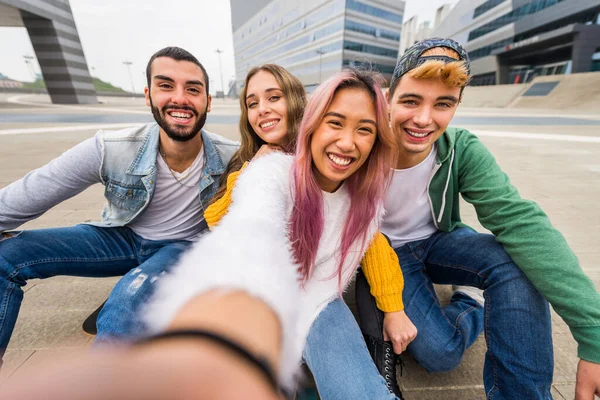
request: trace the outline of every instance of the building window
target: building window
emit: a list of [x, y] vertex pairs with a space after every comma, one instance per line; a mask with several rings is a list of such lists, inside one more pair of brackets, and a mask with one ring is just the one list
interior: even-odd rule
[[475, 29], [469, 33], [468, 41], [470, 41], [496, 30], [500, 28], [523, 18], [528, 15], [530, 15], [552, 6], [566, 0], [535, 0], [518, 8]]
[[396, 41], [400, 41], [400, 34], [392, 31], [375, 27], [353, 21], [347, 20], [345, 22], [345, 29], [374, 36], [375, 37], [379, 37]]
[[600, 48], [597, 48], [595, 53], [592, 56], [592, 62], [590, 70], [591, 72], [600, 71]]
[[506, 0], [489, 0], [475, 8], [473, 18], [474, 19], [490, 10], [491, 9], [504, 2]]
[[469, 56], [472, 61], [479, 58], [485, 57], [491, 54], [495, 49], [502, 48], [513, 43], [513, 38], [511, 37], [506, 39], [505, 39], [477, 49], [469, 51]]
[[403, 18], [401, 14], [396, 13], [380, 8], [368, 5], [358, 1], [354, 0], [347, 0], [347, 8], [353, 10], [366, 14], [367, 14], [401, 24]]
[[496, 83], [496, 74], [497, 73], [493, 72], [492, 73], [488, 73], [474, 76], [470, 82], [469, 81], [469, 86], [476, 86], [495, 85]]
[[344, 41], [344, 49], [359, 52], [372, 54], [381, 56], [392, 57], [396, 59], [398, 55], [398, 51], [377, 46], [369, 45], [361, 43], [350, 41]]

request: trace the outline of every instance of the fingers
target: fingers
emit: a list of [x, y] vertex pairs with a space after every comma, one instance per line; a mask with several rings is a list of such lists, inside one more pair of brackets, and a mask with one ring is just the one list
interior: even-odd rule
[[400, 354], [405, 351], [407, 347], [415, 338], [418, 332], [416, 327], [406, 315], [404, 311], [385, 313], [384, 318], [384, 330], [383, 328], [384, 339], [387, 337], [392, 343], [395, 354]]
[[[406, 349], [409, 344], [416, 338], [417, 332], [416, 328], [412, 330], [401, 332], [395, 335], [390, 339], [392, 343], [395, 354], [402, 354]], [[384, 335], [385, 337], [385, 332]]]

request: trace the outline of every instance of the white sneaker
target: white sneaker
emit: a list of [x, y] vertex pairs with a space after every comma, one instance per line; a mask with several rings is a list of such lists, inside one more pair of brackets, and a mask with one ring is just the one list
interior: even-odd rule
[[453, 292], [460, 292], [470, 297], [479, 303], [483, 308], [485, 300], [483, 294], [483, 290], [479, 289], [475, 287], [458, 285], [452, 285]]

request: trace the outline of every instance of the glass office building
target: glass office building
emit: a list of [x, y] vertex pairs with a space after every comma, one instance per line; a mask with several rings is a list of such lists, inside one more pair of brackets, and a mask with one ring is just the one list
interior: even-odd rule
[[299, 78], [309, 91], [329, 76], [341, 70], [344, 66], [365, 64], [383, 74], [388, 80], [391, 76], [397, 59], [405, 2], [396, 0], [308, 0], [300, 1], [278, 0], [264, 1], [230, 0], [234, 42], [237, 85], [241, 87], [247, 72], [251, 67], [267, 63], [276, 63], [285, 67]]
[[472, 60], [473, 85], [503, 84], [529, 82], [536, 76], [593, 71], [597, 69], [600, 58], [600, 0], [461, 0], [443, 22], [434, 30], [433, 35], [451, 37], [462, 43], [469, 52]]

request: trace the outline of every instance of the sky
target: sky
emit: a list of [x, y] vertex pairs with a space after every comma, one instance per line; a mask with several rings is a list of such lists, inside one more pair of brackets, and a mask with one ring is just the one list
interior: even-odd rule
[[423, 22], [426, 21], [431, 21], [433, 25], [435, 17], [435, 11], [441, 6], [445, 4], [455, 4], [459, 1], [457, 0], [407, 0], [403, 20], [406, 21], [416, 15], [418, 15], [419, 21]]
[[[221, 48], [223, 79], [226, 87], [235, 72], [229, 0], [186, 0], [177, 2], [160, 0], [69, 0], [90, 72], [101, 79], [126, 90], [131, 90], [131, 81], [124, 61], [132, 61], [131, 74], [135, 91], [141, 92], [145, 84], [145, 73], [146, 63], [154, 52], [166, 46], [175, 45], [183, 48], [195, 55], [206, 68], [210, 79], [210, 91], [221, 90], [221, 84], [218, 54], [214, 51]], [[25, 28], [14, 28], [0, 27], [0, 72], [15, 80], [32, 81], [32, 76], [22, 55], [35, 55]], [[38, 74], [40, 69], [36, 62], [34, 68]]]
[[[96, 77], [129, 91], [133, 87], [136, 92], [141, 92], [145, 84], [145, 69], [147, 61], [154, 52], [166, 46], [176, 45], [189, 51], [197, 57], [207, 70], [210, 80], [210, 93], [221, 89], [221, 79], [218, 54], [214, 50], [221, 49], [222, 76], [226, 87], [235, 74], [230, 9], [230, 2], [226, 0], [186, 0], [173, 3], [163, 0], [69, 0], [90, 71]], [[0, 27], [0, 72], [13, 79], [32, 82], [33, 77], [24, 60], [23, 55], [35, 55], [25, 28]], [[458, 0], [408, 0], [405, 9], [404, 21], [418, 14], [421, 21], [432, 20], [436, 8], [445, 3], [454, 3]], [[131, 79], [124, 61], [131, 61]], [[34, 73], [40, 73], [39, 64], [34, 60]]]

